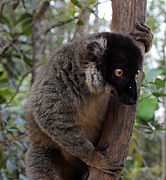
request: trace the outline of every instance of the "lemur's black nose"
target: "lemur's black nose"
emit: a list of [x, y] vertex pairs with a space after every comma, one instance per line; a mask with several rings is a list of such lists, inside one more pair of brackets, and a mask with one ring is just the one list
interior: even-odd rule
[[136, 104], [137, 100], [136, 102], [136, 99], [130, 98], [128, 101], [128, 105], [132, 105]]

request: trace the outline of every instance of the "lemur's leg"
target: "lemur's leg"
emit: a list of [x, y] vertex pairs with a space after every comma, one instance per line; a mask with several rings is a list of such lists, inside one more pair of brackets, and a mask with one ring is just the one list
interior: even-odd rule
[[59, 154], [61, 154], [55, 149], [50, 149], [41, 145], [35, 144], [31, 144], [27, 153], [26, 154], [26, 168], [28, 179], [29, 180], [63, 180], [63, 179], [60, 174], [61, 174], [60, 169], [57, 165], [57, 162], [59, 158]]
[[57, 150], [58, 149], [53, 149], [37, 144], [31, 144], [27, 153], [26, 154], [26, 168], [28, 179], [29, 180], [86, 180], [88, 176], [88, 170], [87, 165], [80, 160], [80, 159], [73, 157], [73, 159], [71, 162], [66, 160], [62, 153]]

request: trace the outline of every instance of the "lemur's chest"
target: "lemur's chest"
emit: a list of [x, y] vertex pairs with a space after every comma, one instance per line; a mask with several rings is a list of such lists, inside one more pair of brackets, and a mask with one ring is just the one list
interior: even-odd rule
[[96, 143], [96, 141], [99, 137], [101, 130], [102, 125], [104, 121], [104, 118], [107, 108], [110, 95], [111, 94], [102, 93], [98, 95], [90, 98], [88, 102], [79, 110], [78, 117], [79, 123], [85, 133], [86, 137], [93, 143]]

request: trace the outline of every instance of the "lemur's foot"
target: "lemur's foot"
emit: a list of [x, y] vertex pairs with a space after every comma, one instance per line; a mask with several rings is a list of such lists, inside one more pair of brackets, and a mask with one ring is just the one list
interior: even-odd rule
[[[105, 152], [104, 154], [103, 152], [96, 149], [95, 149], [89, 158], [82, 158], [82, 159], [88, 166], [93, 167], [102, 171], [106, 173], [115, 175], [119, 173], [123, 168], [124, 166], [124, 162], [122, 161], [110, 161], [109, 157], [108, 157]], [[105, 148], [107, 148], [106, 146]]]
[[[122, 169], [123, 169], [124, 165], [124, 161], [113, 161], [111, 162], [110, 163], [110, 169], [106, 170], [104, 170], [102, 171], [108, 174], [112, 174], [111, 175], [117, 176]], [[105, 156], [107, 156], [106, 150], [108, 149], [110, 145], [108, 144], [104, 144], [99, 146], [95, 149], [100, 152]]]
[[135, 24], [136, 30], [136, 31], [130, 33], [131, 36], [134, 40], [143, 42], [145, 46], [145, 52], [148, 52], [150, 49], [152, 45], [153, 37], [153, 35], [150, 28], [142, 22], [139, 22]]
[[124, 161], [116, 161], [118, 162], [115, 161], [110, 163], [112, 164], [112, 167], [108, 170], [104, 170], [105, 173], [110, 174], [115, 176], [119, 175], [119, 174], [124, 167]]

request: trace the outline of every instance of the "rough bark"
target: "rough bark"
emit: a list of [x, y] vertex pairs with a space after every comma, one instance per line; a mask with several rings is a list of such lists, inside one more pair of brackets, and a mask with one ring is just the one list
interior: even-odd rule
[[[119, 102], [118, 98], [110, 98], [110, 102], [106, 116], [106, 121], [102, 136], [100, 140], [99, 145], [110, 144], [109, 148], [106, 150], [110, 158], [110, 161], [125, 161], [127, 157], [129, 149], [129, 144], [133, 128], [135, 118], [136, 110], [136, 105], [132, 106], [128, 106], [123, 104]], [[112, 8], [113, 12], [112, 23], [112, 31], [119, 32], [123, 34], [128, 35], [135, 30], [135, 22], [145, 22], [146, 10], [146, 0], [112, 0]], [[115, 180], [120, 179], [120, 171], [118, 176], [111, 175], [105, 174], [91, 167], [90, 174], [88, 180]], [[143, 53], [145, 48], [143, 44], [139, 42], [138, 44], [141, 49]], [[140, 82], [139, 85], [140, 88]]]
[[[162, 150], [162, 157], [163, 163], [162, 178], [164, 180], [166, 180], [166, 129], [164, 132], [163, 138], [163, 142], [162, 147], [163, 145]], [[165, 115], [164, 124], [163, 126], [165, 130], [166, 128], [166, 110], [164, 115]], [[164, 108], [166, 109], [166, 97], [164, 97]], [[165, 82], [165, 88], [164, 92], [166, 95], [166, 79]], [[165, 66], [166, 68], [166, 65]]]

